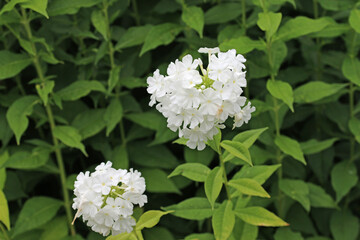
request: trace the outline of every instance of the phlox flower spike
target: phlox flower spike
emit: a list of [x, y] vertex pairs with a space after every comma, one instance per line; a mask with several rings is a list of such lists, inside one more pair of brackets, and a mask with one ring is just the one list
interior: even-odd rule
[[83, 219], [92, 230], [106, 236], [110, 234], [115, 235], [126, 232], [130, 233], [137, 222], [132, 217], [134, 204], [138, 204], [141, 208], [147, 201], [147, 197], [144, 193], [146, 188], [145, 180], [137, 170], [130, 169], [130, 171], [112, 168], [112, 164], [109, 160], [107, 163], [102, 163], [95, 168], [95, 172], [91, 173], [88, 171], [84, 173], [79, 173], [74, 184], [75, 187], [74, 192], [75, 197], [72, 207], [77, 210], [74, 220], [82, 215]]
[[154, 72], [153, 76], [148, 76], [147, 81], [148, 86], [147, 90], [150, 95], [150, 106], [156, 105], [156, 109], [167, 119], [167, 126], [174, 132], [179, 131], [179, 136], [187, 139], [187, 146], [193, 149], [203, 150], [207, 141], [212, 139], [217, 133], [219, 128], [225, 128], [224, 122], [230, 117], [234, 119], [233, 128], [239, 127], [248, 122], [251, 118], [251, 113], [256, 110], [247, 99], [242, 95], [243, 89], [247, 85], [246, 78], [245, 65], [246, 59], [240, 54], [236, 54], [235, 48], [226, 52], [221, 52], [219, 48], [200, 48], [197, 52], [208, 54], [209, 63], [205, 70], [201, 59], [194, 59], [189, 55], [184, 56], [181, 61], [177, 59], [169, 64], [167, 70], [167, 75], [161, 75], [158, 69]]

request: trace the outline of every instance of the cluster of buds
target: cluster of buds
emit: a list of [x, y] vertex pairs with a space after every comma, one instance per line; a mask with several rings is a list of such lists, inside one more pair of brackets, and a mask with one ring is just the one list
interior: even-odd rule
[[200, 48], [199, 52], [208, 54], [209, 63], [205, 70], [201, 59], [193, 59], [191, 55], [184, 56], [181, 61], [177, 59], [169, 64], [167, 70], [167, 76], [161, 75], [158, 69], [154, 72], [153, 76], [147, 77], [148, 91], [151, 96], [149, 105], [152, 106], [157, 103], [156, 108], [160, 112], [167, 118], [168, 127], [174, 132], [179, 131], [179, 136], [188, 139], [187, 146], [193, 149], [203, 150], [207, 141], [214, 138], [212, 137], [217, 134], [219, 128], [225, 128], [224, 123], [228, 117], [234, 118], [233, 127], [239, 127], [248, 122], [251, 118], [251, 113], [255, 111], [255, 107], [251, 107], [251, 103], [247, 101], [246, 97], [242, 96], [242, 88], [247, 86], [245, 75], [245, 58], [233, 49], [226, 52], [220, 52], [219, 48]]

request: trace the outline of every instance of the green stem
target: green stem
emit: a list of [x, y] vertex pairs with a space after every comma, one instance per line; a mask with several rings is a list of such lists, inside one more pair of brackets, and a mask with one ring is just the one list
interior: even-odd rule
[[141, 23], [140, 22], [140, 16], [138, 10], [138, 8], [136, 0], [132, 0], [132, 5], [134, 13], [134, 15], [137, 27], [138, 25], [139, 27]]
[[11, 240], [8, 234], [7, 235], [7, 230], [5, 228], [2, 224], [1, 222], [0, 224], [0, 228], [3, 233], [3, 235], [5, 238], [5, 240]]
[[[59, 169], [61, 183], [66, 213], [68, 220], [69, 227], [72, 235], [76, 235], [75, 227], [71, 224], [72, 220], [72, 215], [70, 205], [70, 200], [68, 191], [66, 185], [66, 174], [63, 160], [61, 150], [59, 146], [59, 143], [53, 132], [55, 127], [56, 127], [52, 111], [49, 102], [45, 107], [47, 114], [52, 136], [55, 154], [57, 162]], [[22, 22], [24, 26], [32, 48], [34, 53], [33, 59], [33, 63], [35, 67], [38, 76], [41, 81], [45, 83], [45, 78], [41, 67], [36, 47], [34, 43], [29, 21], [27, 17], [26, 11], [21, 7], [21, 11], [23, 18]]]
[[246, 0], [242, 0], [241, 4], [242, 2], [242, 27], [244, 28], [244, 32], [246, 36]]
[[219, 154], [220, 168], [220, 170], [223, 172], [223, 176], [224, 184], [226, 191], [228, 199], [231, 200], [231, 196], [228, 186], [228, 182], [225, 166], [225, 164], [222, 158], [222, 156], [223, 155]]

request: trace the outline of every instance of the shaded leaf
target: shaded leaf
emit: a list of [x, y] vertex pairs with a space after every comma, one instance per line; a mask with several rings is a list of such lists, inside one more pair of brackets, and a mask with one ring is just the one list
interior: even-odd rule
[[54, 137], [55, 137], [65, 144], [67, 146], [76, 148], [82, 151], [85, 156], [87, 156], [86, 149], [85, 151], [85, 147], [81, 142], [82, 138], [78, 130], [73, 127], [69, 126], [56, 126], [53, 130]]
[[178, 217], [190, 220], [202, 220], [208, 218], [212, 216], [212, 209], [210, 205], [208, 200], [206, 198], [196, 197], [192, 197], [194, 198], [189, 198], [177, 204], [165, 207], [163, 209], [167, 211], [175, 211], [170, 214], [172, 214]]
[[246, 207], [248, 208], [244, 208], [235, 210], [235, 214], [241, 219], [245, 222], [256, 226], [288, 226], [289, 224], [285, 222], [281, 219], [271, 212], [262, 207]]
[[299, 143], [295, 140], [283, 135], [280, 135], [275, 137], [275, 143], [280, 149], [282, 151], [286, 154], [291, 156], [295, 159], [306, 165], [306, 162], [301, 148]]
[[300, 180], [282, 179], [279, 183], [279, 187], [282, 192], [284, 192], [284, 194], [298, 202], [303, 206], [306, 211], [310, 211], [309, 186], [308, 188], [308, 186], [304, 181]]
[[221, 240], [225, 240], [229, 238], [234, 227], [235, 223], [235, 216], [233, 210], [232, 211], [233, 206], [232, 202], [229, 200], [225, 200], [218, 208], [214, 210], [214, 213], [212, 219], [212, 223], [214, 234], [216, 239]]

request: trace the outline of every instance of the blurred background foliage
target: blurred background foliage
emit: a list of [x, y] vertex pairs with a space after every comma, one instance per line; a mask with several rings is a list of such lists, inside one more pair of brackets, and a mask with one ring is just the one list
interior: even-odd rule
[[[0, 0], [0, 213], [1, 239], [32, 240], [82, 239], [93, 240], [105, 238], [92, 232], [80, 221], [70, 225], [74, 212], [70, 210], [74, 178], [80, 171], [91, 170], [100, 162], [110, 160], [116, 168], [134, 168], [141, 171], [146, 180], [149, 202], [144, 209], [176, 208], [177, 204], [186, 199], [205, 196], [203, 184], [191, 181], [181, 176], [167, 177], [179, 164], [192, 162], [205, 164], [211, 168], [219, 165], [211, 148], [199, 152], [171, 142], [177, 139], [177, 134], [167, 129], [165, 118], [148, 106], [149, 96], [146, 91], [146, 78], [158, 68], [165, 74], [168, 63], [187, 54], [200, 58], [198, 47], [218, 47], [222, 50], [235, 49], [246, 57], [248, 87], [244, 93], [257, 109], [248, 125], [232, 130], [230, 125], [223, 133], [223, 139], [230, 139], [237, 134], [249, 129], [268, 128], [249, 149], [255, 166], [281, 163], [281, 167], [265, 182], [264, 187], [272, 197], [266, 200], [255, 197], [243, 197], [243, 206], [264, 206], [289, 223], [290, 227], [276, 228], [257, 227], [238, 221], [230, 239], [242, 240], [261, 239], [352, 240], [359, 239], [359, 208], [360, 186], [358, 181], [360, 129], [360, 65], [359, 58], [360, 36], [360, 3], [355, 0], [178, 0]], [[201, 219], [188, 215], [176, 216], [169, 214], [162, 218], [158, 226], [143, 232], [145, 239], [213, 239], [211, 221], [206, 216]], [[227, 174], [231, 176], [246, 169], [241, 161], [233, 160], [227, 166]], [[135, 214], [140, 215], [143, 210], [137, 209]], [[224, 189], [219, 198], [225, 198]]]

